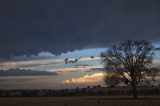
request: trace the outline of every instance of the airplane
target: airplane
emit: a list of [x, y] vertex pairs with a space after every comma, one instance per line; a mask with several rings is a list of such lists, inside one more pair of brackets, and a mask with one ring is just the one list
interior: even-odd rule
[[75, 63], [81, 58], [69, 59], [68, 57], [64, 60], [65, 62], [65, 64], [70, 63]]
[[91, 59], [95, 58], [93, 57], [95, 56], [91, 56]]

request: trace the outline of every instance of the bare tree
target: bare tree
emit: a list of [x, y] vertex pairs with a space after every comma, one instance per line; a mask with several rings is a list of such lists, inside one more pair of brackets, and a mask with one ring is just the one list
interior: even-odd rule
[[108, 87], [116, 87], [120, 82], [120, 77], [117, 75], [113, 73], [111, 74], [105, 74], [104, 79], [104, 80]]
[[142, 40], [138, 40], [132, 41], [133, 40], [128, 40], [124, 42], [119, 44], [120, 45], [115, 45], [111, 47], [104, 52], [101, 53], [102, 61], [104, 64], [106, 72], [106, 74], [111, 74], [113, 73], [119, 77], [121, 82], [125, 82], [123, 83], [132, 86], [133, 98], [137, 98], [137, 85], [145, 80], [143, 80], [146, 76], [146, 74], [150, 65], [152, 64], [152, 60], [154, 52], [154, 48], [148, 41]]
[[150, 76], [152, 81], [155, 81], [155, 79], [158, 75], [159, 76], [160, 71], [160, 67], [152, 67], [152, 69], [151, 67], [147, 73], [148, 76]]

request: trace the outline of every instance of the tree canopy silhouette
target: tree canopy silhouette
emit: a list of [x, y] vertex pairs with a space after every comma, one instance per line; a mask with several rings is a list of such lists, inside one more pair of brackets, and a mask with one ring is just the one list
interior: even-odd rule
[[107, 76], [114, 73], [114, 75], [118, 75], [116, 76], [120, 78], [113, 78], [117, 80], [117, 79], [126, 84], [132, 86], [132, 88], [133, 98], [137, 98], [137, 85], [144, 82], [148, 71], [149, 71], [150, 66], [152, 63], [153, 56], [154, 52], [154, 48], [151, 44], [150, 42], [143, 40], [134, 40], [136, 41], [130, 40], [128, 40], [124, 42], [119, 44], [120, 45], [114, 45], [105, 51], [101, 53], [102, 62], [103, 62], [105, 67], [106, 73]]

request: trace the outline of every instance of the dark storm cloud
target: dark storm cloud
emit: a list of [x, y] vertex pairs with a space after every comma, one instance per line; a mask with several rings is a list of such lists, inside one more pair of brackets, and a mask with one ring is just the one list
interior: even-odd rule
[[48, 76], [57, 75], [57, 73], [55, 72], [41, 71], [28, 70], [22, 69], [10, 69], [12, 70], [7, 70], [3, 71], [5, 70], [0, 70], [0, 77], [5, 76]]
[[149, 40], [153, 42], [160, 42], [160, 0], [0, 0], [0, 57], [15, 55], [19, 55], [28, 54], [26, 55], [36, 54], [42, 51], [49, 51], [55, 54], [59, 54], [63, 52], [70, 51], [77, 49], [80, 49], [88, 47], [98, 47], [107, 46], [114, 43], [127, 39], [144, 39]]

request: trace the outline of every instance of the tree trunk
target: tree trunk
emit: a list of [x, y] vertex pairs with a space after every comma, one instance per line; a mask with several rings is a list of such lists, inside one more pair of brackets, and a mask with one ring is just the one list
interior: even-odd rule
[[134, 99], [137, 99], [137, 87], [134, 83], [132, 86], [132, 95]]

